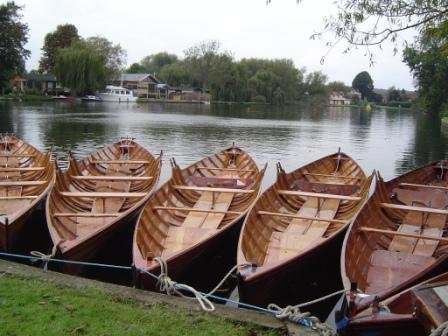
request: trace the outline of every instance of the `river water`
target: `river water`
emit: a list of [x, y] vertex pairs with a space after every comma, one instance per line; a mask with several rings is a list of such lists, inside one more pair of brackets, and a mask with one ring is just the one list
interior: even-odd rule
[[169, 158], [175, 157], [181, 168], [234, 143], [249, 152], [260, 166], [267, 162], [268, 167], [263, 186], [266, 187], [275, 180], [275, 162], [280, 161], [287, 172], [306, 163], [337, 151], [338, 147], [358, 161], [368, 174], [377, 168], [386, 180], [433, 160], [447, 157], [448, 145], [448, 135], [441, 132], [440, 123], [418, 112], [378, 109], [368, 112], [356, 108], [342, 107], [290, 106], [284, 107], [229, 105], [160, 104], [73, 103], [51, 102], [37, 104], [0, 102], [0, 132], [11, 132], [40, 149], [48, 149], [52, 144], [63, 166], [68, 150], [72, 150], [76, 157], [81, 157], [96, 149], [125, 136], [133, 137], [155, 154], [163, 149], [164, 155], [162, 182], [170, 176]]

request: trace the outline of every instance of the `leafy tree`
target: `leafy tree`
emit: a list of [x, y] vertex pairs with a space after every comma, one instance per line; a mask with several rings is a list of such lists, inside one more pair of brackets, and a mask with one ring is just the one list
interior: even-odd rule
[[363, 100], [371, 95], [373, 91], [374, 86], [373, 85], [373, 81], [370, 75], [367, 71], [363, 71], [356, 75], [354, 79], [353, 80], [352, 85], [353, 89], [354, 89], [361, 93], [361, 97]]
[[332, 81], [327, 84], [327, 88], [329, 92], [337, 92], [348, 93], [350, 90], [350, 88], [340, 81]]
[[79, 41], [72, 44], [71, 46], [58, 50], [55, 63], [54, 72], [61, 84], [73, 90], [76, 94], [83, 93], [88, 90], [92, 90], [93, 91], [103, 87], [107, 73], [106, 60], [102, 54], [93, 46], [83, 41]]
[[398, 102], [403, 101], [405, 100], [405, 96], [402, 95], [403, 91], [404, 90], [400, 91], [393, 86], [389, 88], [387, 92], [387, 100], [388, 102], [393, 101]]
[[[341, 41], [345, 41], [347, 46], [345, 51], [349, 51], [352, 47], [381, 45], [384, 41], [391, 41], [397, 49], [397, 38], [399, 33], [405, 30], [416, 29], [421, 32], [426, 30], [427, 28], [434, 27], [448, 20], [448, 3], [444, 0], [336, 0], [334, 3], [337, 13], [328, 17], [324, 18], [325, 27], [324, 32], [320, 32], [313, 35], [312, 38], [319, 38], [325, 33], [334, 33], [335, 41], [328, 44], [330, 49]], [[372, 62], [373, 56], [371, 49], [367, 48], [367, 52]]]
[[259, 70], [255, 75], [248, 80], [248, 86], [252, 91], [252, 97], [259, 96], [264, 96], [267, 103], [272, 103], [274, 91], [278, 88], [279, 79], [272, 71], [268, 70]]
[[19, 13], [22, 7], [18, 6], [13, 2], [7, 2], [6, 4], [0, 5], [0, 87], [3, 91], [8, 84], [10, 77], [16, 73], [24, 73], [24, 60], [30, 56], [30, 51], [24, 47], [28, 40], [28, 26], [20, 21], [22, 17], [20, 13]]
[[163, 67], [176, 63], [178, 59], [177, 55], [173, 54], [170, 54], [166, 52], [161, 52], [147, 56], [141, 60], [140, 64], [147, 70], [145, 71], [154, 74], [159, 74]]
[[435, 30], [430, 29], [424, 32], [418, 41], [404, 50], [404, 60], [410, 68], [412, 73], [418, 84], [419, 98], [421, 105], [433, 115], [438, 115], [441, 111], [444, 105], [448, 103], [448, 98], [447, 94], [448, 90], [448, 34], [444, 33], [446, 24], [437, 27]]
[[123, 71], [124, 67], [126, 63], [126, 58], [127, 54], [125, 50], [118, 44], [115, 45], [110, 41], [103, 37], [99, 36], [91, 37], [86, 39], [86, 43], [96, 49], [103, 56], [106, 61], [106, 79], [118, 78]]
[[146, 68], [142, 65], [139, 63], [132, 63], [129, 68], [126, 69], [126, 73], [145, 73], [149, 72], [147, 68]]
[[305, 81], [305, 88], [309, 95], [324, 95], [328, 93], [327, 90], [326, 85], [325, 85], [328, 77], [320, 71], [316, 71], [307, 75]]
[[215, 40], [210, 41], [202, 42], [195, 46], [191, 47], [184, 51], [186, 57], [185, 60], [189, 67], [193, 76], [193, 78], [197, 80], [199, 85], [206, 89], [208, 88], [209, 84], [209, 78], [212, 71], [218, 59], [218, 55], [227, 53], [220, 53], [220, 43]]
[[77, 29], [73, 24], [64, 24], [62, 25], [58, 25], [54, 32], [47, 33], [44, 40], [44, 44], [42, 48], [43, 54], [39, 62], [39, 71], [46, 73], [51, 73], [55, 65], [56, 55], [58, 49], [64, 48], [70, 46], [72, 43], [80, 40]]
[[189, 70], [184, 62], [177, 62], [172, 64], [164, 66], [160, 72], [159, 78], [166, 83], [173, 86], [178, 86], [178, 87], [191, 85], [190, 83], [192, 82]]

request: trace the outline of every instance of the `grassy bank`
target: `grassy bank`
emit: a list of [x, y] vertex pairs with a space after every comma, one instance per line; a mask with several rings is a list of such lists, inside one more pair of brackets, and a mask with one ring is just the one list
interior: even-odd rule
[[161, 304], [146, 306], [130, 300], [115, 298], [95, 289], [89, 289], [79, 290], [34, 279], [26, 279], [15, 275], [3, 274], [0, 278], [0, 335], [134, 335], [252, 335], [279, 335], [278, 331], [268, 330], [252, 325], [233, 322], [203, 313], [195, 313]]

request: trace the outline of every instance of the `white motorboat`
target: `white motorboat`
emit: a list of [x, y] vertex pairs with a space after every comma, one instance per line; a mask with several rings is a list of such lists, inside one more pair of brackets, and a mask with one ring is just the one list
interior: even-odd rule
[[86, 102], [100, 102], [103, 100], [99, 97], [94, 95], [87, 95], [83, 97], [82, 96], [81, 101]]
[[105, 90], [97, 94], [103, 101], [116, 102], [135, 102], [138, 98], [134, 96], [132, 91], [123, 87], [117, 86], [108, 85]]

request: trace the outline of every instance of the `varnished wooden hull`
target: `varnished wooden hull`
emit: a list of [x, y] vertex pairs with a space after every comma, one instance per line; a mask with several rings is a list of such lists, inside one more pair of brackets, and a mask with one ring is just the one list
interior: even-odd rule
[[406, 289], [447, 269], [448, 243], [437, 239], [443, 239], [447, 214], [443, 214], [448, 200], [443, 192], [435, 191], [440, 187], [444, 188], [448, 185], [445, 176], [440, 180], [439, 160], [396, 178], [386, 183], [378, 176], [374, 193], [351, 226], [344, 242], [341, 263], [341, 274], [344, 286], [349, 291], [352, 283], [356, 283], [359, 291], [369, 296], [362, 297], [353, 293], [347, 295], [348, 309], [345, 313], [349, 316], [354, 316], [369, 306], [375, 296], [382, 301]]
[[51, 153], [44, 154], [37, 149], [12, 135], [0, 134], [0, 246], [0, 250], [11, 251], [15, 250], [16, 244], [20, 239], [20, 235], [30, 216], [35, 210], [45, 199], [53, 185], [55, 180], [55, 170], [53, 162], [51, 160]]
[[[58, 170], [55, 187], [49, 196], [46, 205], [46, 212], [48, 228], [54, 245], [57, 245], [57, 256], [64, 259], [79, 261], [93, 261], [106, 245], [113, 238], [134, 224], [139, 212], [151, 194], [159, 179], [161, 166], [161, 155], [156, 158], [136, 142], [130, 139], [125, 139], [111, 145], [107, 146], [84, 159], [77, 161], [71, 158], [68, 170], [64, 172]], [[82, 269], [79, 265], [67, 264], [61, 267], [66, 272], [73, 274], [79, 273]], [[114, 250], [117, 258], [128, 251], [122, 251], [118, 245]], [[123, 241], [132, 240], [131, 236], [123, 237]]]
[[[308, 299], [309, 290], [303, 285], [301, 294], [299, 289], [302, 283], [310, 283], [310, 274], [315, 273], [328, 278], [332, 276], [323, 274], [321, 266], [339, 254], [343, 236], [352, 218], [360, 209], [368, 194], [371, 180], [353, 160], [343, 153], [337, 153], [313, 162], [287, 174], [279, 166], [277, 181], [263, 193], [254, 205], [246, 218], [240, 237], [238, 249], [237, 265], [256, 264], [255, 268], [239, 266], [238, 285], [241, 302], [265, 306], [269, 303], [294, 304], [300, 299]], [[322, 238], [309, 237], [309, 243], [306, 234], [311, 231], [308, 228], [300, 232], [292, 232], [292, 244], [286, 239], [290, 238], [288, 231], [292, 226], [305, 224], [310, 227], [317, 221], [311, 220], [316, 215], [301, 217], [300, 213], [307, 201], [317, 194], [311, 189], [319, 189], [321, 197], [325, 197], [329, 194], [341, 194], [350, 198], [352, 194], [360, 195], [353, 204], [346, 207], [346, 211], [338, 210], [335, 219], [337, 227], [328, 227], [322, 230]], [[305, 201], [292, 203], [286, 198], [289, 191], [303, 193]], [[336, 173], [347, 178], [330, 176], [335, 168], [337, 154], [343, 158], [340, 168], [344, 173]], [[318, 288], [321, 294], [327, 292], [331, 286]], [[334, 183], [336, 179], [341, 179], [348, 183]], [[297, 295], [291, 295], [291, 289], [297, 290]], [[288, 245], [286, 247], [280, 244], [285, 241]], [[305, 247], [300, 246], [303, 239]], [[282, 218], [276, 221], [272, 218]]]
[[[155, 280], [139, 270], [145, 270], [159, 275], [160, 270], [159, 263], [153, 258], [161, 257], [167, 262], [169, 275], [175, 281], [182, 279], [195, 264], [204, 257], [210, 257], [215, 254], [217, 247], [221, 244], [236, 245], [236, 240], [228, 241], [229, 237], [235, 237], [240, 228], [244, 215], [256, 198], [265, 169], [260, 171], [251, 157], [239, 148], [233, 146], [203, 159], [188, 167], [181, 170], [173, 160], [173, 173], [171, 179], [155, 192], [146, 205], [139, 218], [134, 236], [133, 257], [137, 280], [143, 288], [155, 289]], [[198, 208], [201, 212], [193, 211]]]
[[369, 333], [381, 336], [418, 335], [429, 335], [433, 329], [435, 329], [448, 319], [448, 303], [446, 300], [446, 295], [448, 288], [448, 273], [444, 273], [439, 275], [389, 298], [380, 302], [378, 308], [370, 307], [360, 312], [350, 320], [349, 326], [342, 332], [348, 335], [363, 335]]

